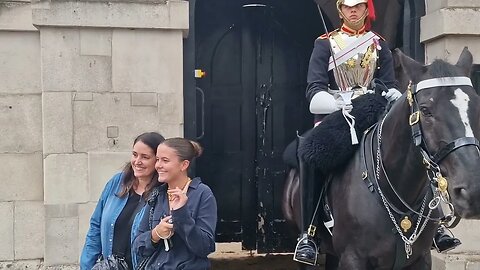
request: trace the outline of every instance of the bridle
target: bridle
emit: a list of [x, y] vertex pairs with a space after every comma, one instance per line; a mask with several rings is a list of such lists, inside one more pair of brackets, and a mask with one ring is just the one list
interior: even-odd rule
[[[438, 87], [467, 86], [472, 86], [471, 80], [467, 77], [443, 77], [420, 81], [416, 84], [409, 83], [407, 90], [407, 100], [410, 106], [409, 124], [411, 127], [412, 138], [415, 146], [419, 148], [426, 170], [433, 197], [428, 204], [428, 211], [425, 206], [429, 195], [428, 189], [425, 194], [419, 211], [415, 211], [412, 207], [401, 198], [392, 184], [383, 166], [383, 162], [381, 156], [381, 142], [383, 122], [386, 120], [387, 113], [377, 127], [377, 154], [375, 180], [380, 197], [386, 209], [388, 214], [405, 246], [405, 252], [408, 259], [412, 253], [412, 246], [426, 227], [428, 221], [444, 222], [445, 223], [451, 221], [455, 214], [453, 205], [450, 201], [450, 197], [448, 191], [448, 181], [442, 174], [439, 165], [441, 161], [451, 153], [462, 147], [472, 145], [480, 149], [480, 142], [474, 137], [461, 137], [454, 140], [443, 147], [437, 152], [433, 154], [429, 151], [424, 137], [422, 133], [419, 108], [416, 96], [420, 91], [431, 88]], [[384, 195], [380, 187], [379, 182], [381, 169], [387, 182], [399, 201], [408, 209], [412, 212], [418, 215], [416, 225], [410, 237], [406, 237], [402, 231], [407, 232], [412, 226], [411, 221], [406, 216], [400, 223], [400, 227], [391, 210], [398, 212], [391, 202]], [[442, 201], [449, 206], [451, 213], [440, 218], [431, 218], [432, 211], [438, 207]], [[456, 218], [453, 223], [457, 224], [460, 218]], [[423, 217], [424, 221], [420, 222]], [[425, 216], [424, 212], [428, 212]]]
[[446, 178], [442, 176], [439, 165], [441, 161], [451, 153], [462, 147], [472, 145], [480, 149], [480, 142], [474, 137], [461, 137], [456, 139], [449, 143], [433, 154], [429, 150], [422, 133], [419, 108], [416, 96], [420, 91], [431, 88], [438, 87], [467, 86], [473, 86], [469, 77], [443, 77], [441, 78], [427, 79], [415, 84], [410, 83], [407, 89], [407, 99], [410, 106], [411, 113], [409, 117], [409, 123], [411, 127], [413, 141], [415, 146], [419, 147], [429, 178], [436, 186], [440, 193], [448, 197], [448, 182]]

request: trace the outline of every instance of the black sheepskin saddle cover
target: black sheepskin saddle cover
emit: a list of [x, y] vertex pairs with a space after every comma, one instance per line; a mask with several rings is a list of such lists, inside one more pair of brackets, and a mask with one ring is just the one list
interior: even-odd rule
[[[300, 158], [310, 165], [315, 167], [325, 174], [338, 170], [345, 166], [358, 148], [359, 144], [351, 145], [351, 139], [350, 128], [341, 111], [337, 111], [324, 118], [321, 124], [302, 135], [306, 138], [298, 148], [298, 154]], [[353, 108], [351, 113], [355, 118], [355, 128], [358, 140], [361, 140], [364, 131], [377, 122], [384, 112], [387, 102], [384, 97], [376, 94], [366, 94], [352, 100]], [[293, 167], [297, 167], [297, 163], [295, 153], [295, 141], [286, 148], [284, 155], [284, 161], [289, 165]]]

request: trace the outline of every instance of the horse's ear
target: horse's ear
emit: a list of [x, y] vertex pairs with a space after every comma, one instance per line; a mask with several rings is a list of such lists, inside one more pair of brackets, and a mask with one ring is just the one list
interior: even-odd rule
[[468, 49], [468, 47], [464, 47], [464, 48], [456, 64], [457, 67], [461, 68], [464, 73], [467, 77], [470, 77], [470, 73], [473, 61], [473, 57], [471, 53]]
[[426, 67], [422, 64], [418, 62], [404, 54], [401, 50], [397, 48], [393, 51], [393, 55], [394, 59], [398, 60], [408, 78], [413, 82], [416, 83], [420, 81], [421, 80], [421, 76], [426, 72]]

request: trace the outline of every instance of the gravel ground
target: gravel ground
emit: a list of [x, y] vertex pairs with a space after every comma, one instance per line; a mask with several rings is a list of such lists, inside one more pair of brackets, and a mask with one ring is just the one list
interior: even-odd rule
[[[241, 243], [217, 243], [216, 252], [210, 255], [212, 266], [212, 270], [290, 270], [297, 270], [297, 264], [292, 259], [292, 254], [287, 253], [275, 254], [258, 254], [254, 252], [241, 250]], [[318, 268], [319, 270], [324, 268]]]

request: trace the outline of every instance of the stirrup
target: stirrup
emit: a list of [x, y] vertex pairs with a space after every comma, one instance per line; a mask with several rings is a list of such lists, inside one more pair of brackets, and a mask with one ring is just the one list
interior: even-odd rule
[[294, 251], [293, 260], [301, 263], [313, 266], [317, 266], [318, 260], [318, 250], [317, 245], [313, 239], [308, 235], [305, 233], [303, 234], [302, 234], [298, 241]]

